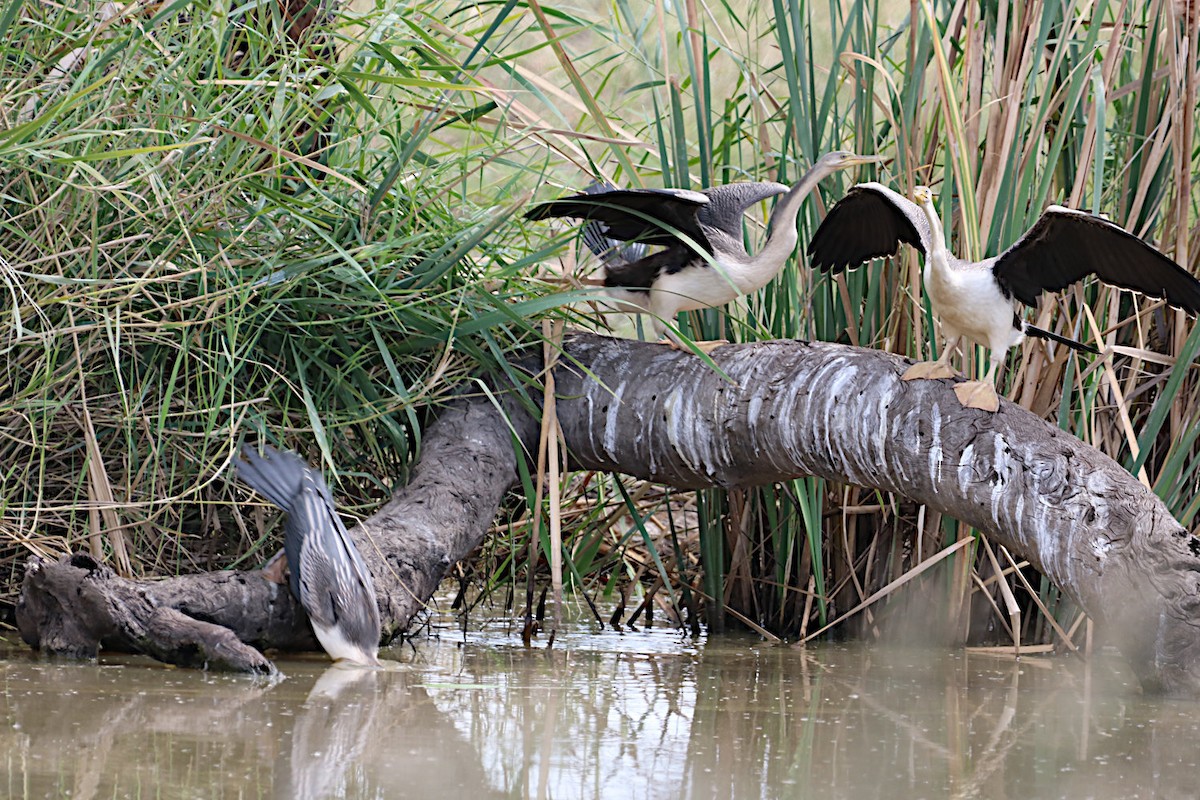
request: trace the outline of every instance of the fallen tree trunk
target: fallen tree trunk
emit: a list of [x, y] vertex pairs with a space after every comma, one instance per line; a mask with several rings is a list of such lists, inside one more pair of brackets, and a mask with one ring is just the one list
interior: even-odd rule
[[[575, 468], [619, 471], [682, 488], [746, 487], [808, 474], [899, 493], [977, 527], [1031, 562], [1090, 614], [1117, 641], [1146, 688], [1200, 696], [1200, 544], [1170, 516], [1163, 504], [1111, 459], [1014, 405], [1003, 403], [996, 415], [960, 407], [946, 381], [899, 381], [908, 362], [891, 354], [825, 343], [778, 342], [722, 347], [712, 357], [727, 379], [693, 355], [653, 345], [588, 335], [569, 336], [556, 376], [559, 419]], [[386, 640], [405, 629], [451, 564], [481, 541], [505, 489], [517, 480], [509, 426], [486, 398], [453, 406], [426, 434], [424, 452], [412, 482], [375, 516], [352, 531], [377, 581]], [[528, 451], [537, 440], [536, 422], [514, 402], [508, 408], [512, 429]], [[233, 628], [241, 639], [247, 622], [213, 607], [203, 619]], [[259, 646], [294, 647], [295, 640], [253, 640]]]

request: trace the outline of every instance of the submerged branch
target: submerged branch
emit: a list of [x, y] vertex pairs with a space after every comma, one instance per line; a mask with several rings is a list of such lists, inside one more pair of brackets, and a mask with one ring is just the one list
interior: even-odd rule
[[[556, 372], [558, 417], [575, 468], [618, 471], [682, 488], [747, 487], [809, 474], [897, 493], [981, 529], [1036, 566], [1103, 626], [1129, 659], [1145, 687], [1183, 694], [1200, 694], [1200, 638], [1196, 615], [1200, 577], [1200, 543], [1171, 517], [1162, 503], [1110, 458], [1008, 402], [994, 415], [959, 406], [948, 381], [900, 381], [907, 361], [886, 353], [825, 343], [777, 342], [722, 347], [712, 355], [723, 376], [693, 355], [654, 345], [589, 335], [569, 336]], [[454, 404], [425, 435], [422, 457], [410, 484], [370, 519], [351, 531], [376, 578], [386, 641], [405, 630], [450, 567], [482, 541], [505, 491], [517, 481], [513, 433], [528, 451], [536, 445], [538, 425], [513, 401], [506, 420], [487, 397]], [[230, 575], [255, 575], [242, 585], [257, 598], [243, 607], [300, 613], [287, 591], [255, 574], [225, 572], [150, 583], [159, 602], [189, 612], [170, 602], [169, 593], [182, 582], [229, 580]], [[283, 649], [311, 646], [311, 635], [261, 636], [266, 620], [245, 620], [212, 606], [199, 618], [235, 630], [240, 640]], [[23, 597], [36, 589], [27, 577]]]

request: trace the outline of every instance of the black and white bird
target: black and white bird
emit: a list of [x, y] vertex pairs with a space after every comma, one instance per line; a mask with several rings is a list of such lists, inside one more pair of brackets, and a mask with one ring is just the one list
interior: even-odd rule
[[[533, 206], [524, 216], [532, 220], [566, 217], [587, 220], [583, 241], [601, 257], [608, 295], [650, 315], [656, 335], [668, 335], [668, 344], [681, 344], [668, 328], [677, 312], [719, 306], [765, 286], [777, 275], [795, 249], [798, 239], [796, 220], [803, 201], [820, 180], [836, 171], [882, 160], [845, 151], [826, 153], [792, 188], [773, 182], [740, 182], [697, 191], [674, 189], [621, 189], [594, 186], [586, 192]], [[783, 195], [770, 214], [767, 238], [759, 251], [751, 257], [743, 245], [742, 215], [754, 204], [777, 195]]]
[[941, 322], [945, 346], [937, 361], [914, 364], [903, 376], [904, 380], [954, 377], [948, 360], [963, 337], [990, 348], [990, 364], [985, 380], [960, 383], [954, 389], [963, 405], [995, 412], [999, 406], [994, 381], [1009, 349], [1027, 336], [1050, 339], [1079, 350], [1099, 352], [1094, 348], [1036, 327], [1022, 320], [1015, 302], [1034, 307], [1043, 291], [1058, 291], [1092, 274], [1105, 283], [1161, 299], [1192, 314], [1200, 313], [1200, 282], [1160, 251], [1103, 217], [1055, 205], [1049, 206], [1034, 225], [1000, 255], [970, 263], [948, 252], [943, 228], [929, 187], [915, 187], [915, 203], [877, 182], [854, 185], [821, 222], [808, 247], [812, 267], [834, 273], [897, 253], [902, 242], [914, 246], [925, 256], [923, 283], [932, 309]]
[[236, 466], [237, 478], [287, 513], [284, 548], [290, 575], [290, 588], [308, 614], [318, 641], [334, 660], [369, 666], [379, 666], [380, 619], [372, 577], [336, 511], [332, 497], [322, 477], [295, 454], [264, 447], [262, 456], [246, 445]]

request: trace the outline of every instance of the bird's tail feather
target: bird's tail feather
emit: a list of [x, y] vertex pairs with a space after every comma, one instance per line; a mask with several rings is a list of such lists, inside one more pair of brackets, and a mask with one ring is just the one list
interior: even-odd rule
[[238, 479], [287, 513], [284, 529], [284, 549], [288, 567], [290, 588], [294, 596], [298, 598], [310, 616], [321, 616], [309, 606], [318, 600], [306, 597], [301, 584], [301, 553], [307, 538], [320, 535], [324, 528], [341, 524], [332, 510], [332, 502], [326, 499], [323, 480], [296, 454], [277, 450], [264, 444], [262, 456], [247, 444], [243, 449], [235, 468]]
[[[637, 261], [646, 256], [647, 250], [646, 244], [637, 242], [626, 243], [607, 237], [605, 226], [596, 221], [587, 221], [582, 227], [581, 240], [602, 262], [607, 267], [617, 267]], [[590, 184], [583, 190], [585, 194], [598, 194], [613, 190], [615, 187], [605, 182], [597, 181]]]
[[303, 478], [309, 468], [305, 462], [293, 453], [281, 452], [268, 446], [263, 446], [263, 456], [259, 454], [247, 444], [235, 466], [238, 479], [285, 511], [290, 511], [301, 490]]
[[1089, 345], [1077, 341], [1037, 327], [1027, 323], [1023, 323], [1022, 332], [1026, 335], [1054, 341], [1078, 351], [1099, 354], [1099, 350]]

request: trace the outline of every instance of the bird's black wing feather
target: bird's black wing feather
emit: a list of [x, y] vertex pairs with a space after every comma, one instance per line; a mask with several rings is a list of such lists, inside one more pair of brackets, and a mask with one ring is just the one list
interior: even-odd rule
[[906, 243], [926, 254], [930, 246], [929, 222], [918, 205], [876, 182], [855, 185], [828, 213], [813, 236], [807, 249], [812, 267], [835, 274], [857, 267], [873, 259], [897, 254], [902, 243]]
[[1200, 282], [1166, 255], [1119, 226], [1098, 216], [1052, 205], [1023, 236], [996, 259], [992, 270], [1001, 285], [1007, 287], [1020, 302], [1035, 307], [1041, 291], [1059, 291], [1092, 273], [1108, 284], [1142, 293], [1153, 298], [1165, 298], [1168, 303], [1192, 314], [1200, 313]]
[[712, 249], [697, 219], [698, 211], [709, 203], [709, 197], [699, 192], [675, 189], [610, 189], [612, 190], [580, 194], [535, 205], [524, 216], [532, 220], [566, 217], [598, 221], [604, 225], [603, 236], [623, 241], [636, 241], [651, 245], [680, 245], [679, 234], [683, 234], [706, 252]]
[[295, 454], [278, 451], [268, 446], [264, 447], [261, 457], [250, 445], [242, 449], [241, 458], [234, 464], [237, 478], [288, 514], [285, 524], [285, 555], [288, 563], [290, 588], [297, 599], [302, 599], [300, 580], [300, 555], [305, 535], [304, 526], [293, 522], [292, 511], [300, 501], [301, 489], [309, 466]]
[[605, 263], [605, 285], [609, 287], [617, 287], [635, 290], [648, 290], [660, 274], [677, 272], [690, 263], [697, 262], [702, 264], [706, 263], [689, 250], [677, 245], [657, 252], [633, 262]]

